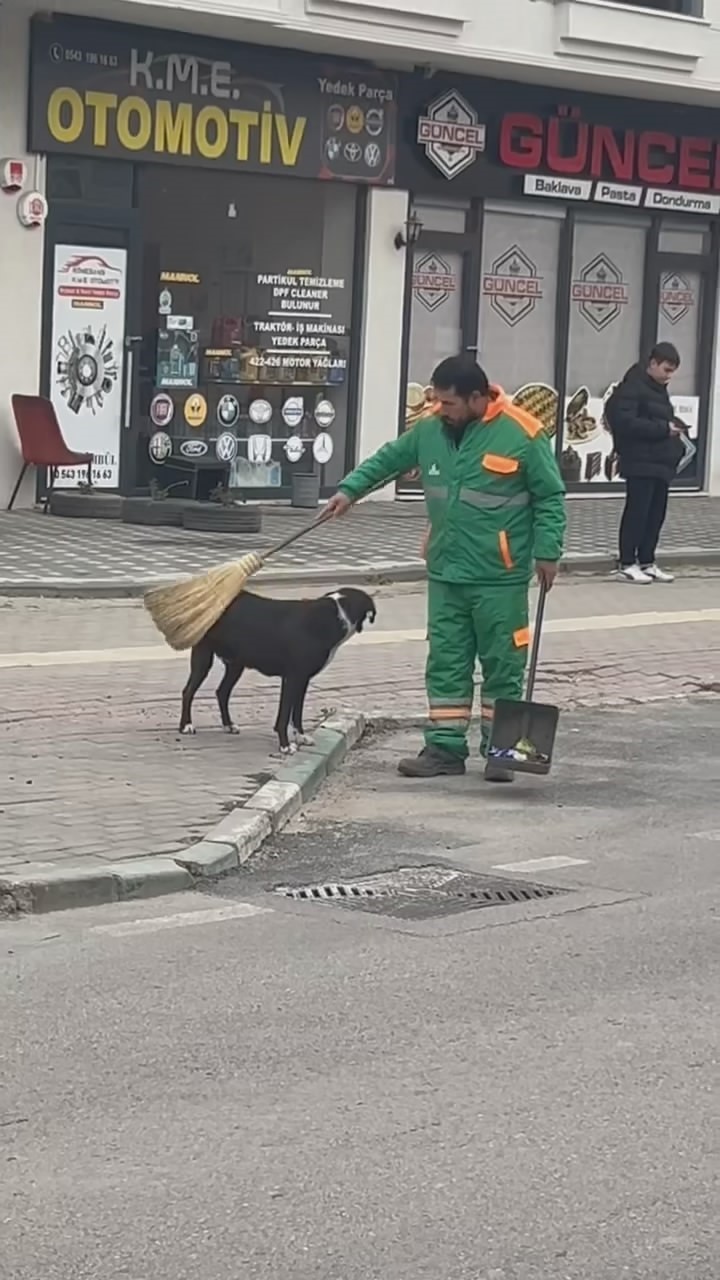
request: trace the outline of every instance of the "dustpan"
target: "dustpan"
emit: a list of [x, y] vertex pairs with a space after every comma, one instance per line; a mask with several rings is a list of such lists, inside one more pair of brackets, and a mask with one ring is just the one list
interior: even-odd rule
[[534, 702], [533, 697], [547, 593], [547, 588], [541, 584], [539, 596], [527, 676], [525, 700], [517, 701], [498, 699], [495, 704], [493, 726], [487, 753], [488, 761], [512, 772], [546, 775], [550, 772], [560, 712], [556, 706]]

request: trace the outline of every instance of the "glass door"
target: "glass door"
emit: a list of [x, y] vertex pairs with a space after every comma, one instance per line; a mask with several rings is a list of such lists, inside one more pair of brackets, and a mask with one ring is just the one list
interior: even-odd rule
[[[473, 219], [468, 204], [438, 201], [413, 204], [414, 210], [424, 227], [419, 244], [408, 251], [408, 269], [406, 315], [407, 345], [403, 393], [400, 411], [400, 431], [408, 430], [433, 411], [430, 381], [434, 368], [445, 358], [474, 347], [477, 341], [475, 316], [477, 235], [469, 234], [468, 223]], [[397, 490], [400, 496], [418, 495], [421, 491], [417, 476], [410, 475], [399, 479]]]
[[605, 485], [618, 479], [611, 435], [604, 419], [604, 406], [613, 388], [630, 366], [640, 359], [643, 334], [643, 310], [646, 254], [649, 220], [635, 214], [631, 219], [578, 216], [574, 229], [569, 297], [567, 373], [562, 416], [560, 448], [561, 466], [567, 485]]
[[674, 222], [668, 219], [661, 226], [656, 247], [649, 262], [652, 308], [648, 325], [651, 342], [670, 342], [678, 349], [682, 362], [670, 385], [670, 393], [679, 418], [689, 426], [689, 435], [698, 452], [678, 477], [677, 484], [690, 489], [702, 485], [707, 426], [714, 325], [713, 313], [715, 265], [710, 224]]

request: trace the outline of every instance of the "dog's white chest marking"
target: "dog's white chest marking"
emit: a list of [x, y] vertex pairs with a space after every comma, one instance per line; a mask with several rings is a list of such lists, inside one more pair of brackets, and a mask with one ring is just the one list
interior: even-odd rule
[[356, 627], [351, 621], [344, 609], [341, 603], [341, 595], [337, 592], [332, 592], [329, 597], [334, 600], [336, 607], [339, 620], [343, 630], [343, 634], [341, 638], [330, 651], [326, 660], [325, 667], [331, 662], [339, 648], [355, 633]]

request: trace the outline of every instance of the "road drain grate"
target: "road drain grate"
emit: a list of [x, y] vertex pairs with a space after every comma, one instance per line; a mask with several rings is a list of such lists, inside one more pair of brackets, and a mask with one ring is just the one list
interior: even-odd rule
[[567, 893], [566, 889], [475, 874], [449, 867], [424, 865], [399, 869], [339, 883], [328, 881], [309, 885], [276, 887], [274, 892], [286, 898], [301, 902], [325, 902], [375, 913], [416, 919], [482, 908], [528, 904]]

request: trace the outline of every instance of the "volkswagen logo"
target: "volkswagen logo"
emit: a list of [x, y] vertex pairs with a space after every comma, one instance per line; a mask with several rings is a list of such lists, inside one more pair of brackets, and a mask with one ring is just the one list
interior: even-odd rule
[[229, 432], [223, 432], [217, 439], [215, 445], [215, 450], [218, 461], [225, 463], [232, 463], [237, 455], [238, 446], [236, 437]]

